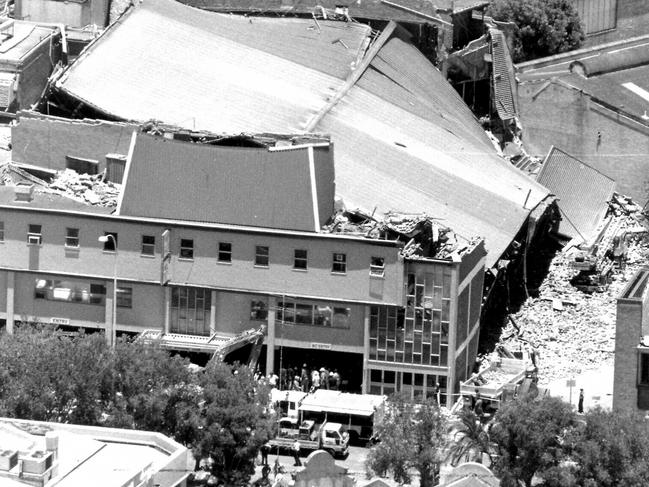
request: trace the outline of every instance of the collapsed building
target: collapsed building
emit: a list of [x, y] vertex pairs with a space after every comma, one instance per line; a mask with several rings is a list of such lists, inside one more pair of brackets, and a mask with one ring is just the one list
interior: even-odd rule
[[[380, 393], [403, 390], [417, 396], [431, 394], [438, 381], [448, 402], [472, 368], [477, 351], [484, 280], [490, 283], [486, 309], [501, 301], [504, 281], [519, 286], [558, 216], [552, 194], [495, 154], [491, 141], [463, 101], [412, 42], [408, 33], [392, 22], [380, 33], [353, 22], [294, 18], [252, 18], [203, 12], [166, 0], [135, 5], [101, 35], [66, 71], [54, 78], [43, 106], [51, 115], [23, 111], [12, 131], [14, 160], [32, 171], [45, 167], [52, 172], [83, 167], [89, 174], [114, 173], [108, 180], [123, 183], [115, 208], [86, 204], [83, 223], [58, 223], [52, 237], [66, 229], [90, 234], [76, 260], [54, 259], [57, 243], [43, 244], [44, 256], [16, 241], [1, 268], [7, 277], [5, 319], [8, 327], [22, 316], [74, 326], [88, 322], [100, 329], [112, 327], [109, 299], [113, 263], [119, 276], [119, 301], [133, 307], [118, 306], [117, 331], [134, 333], [151, 328], [182, 335], [187, 342], [214, 334], [233, 335], [261, 320], [269, 329], [261, 362], [269, 371], [306, 361], [344, 366], [349, 389]], [[78, 285], [102, 304], [85, 318], [74, 304], [48, 303], [70, 295], [70, 264], [85, 280]], [[28, 204], [17, 203], [9, 189], [0, 212], [6, 238], [20, 238], [13, 215], [22, 211], [43, 212], [37, 192]], [[40, 275], [38, 297], [16, 296], [19, 282], [29, 288], [33, 273]], [[96, 236], [116, 235], [100, 248]], [[46, 240], [43, 233], [29, 231], [35, 241]], [[178, 127], [169, 132], [152, 119]], [[34, 144], [52, 148], [34, 151]]]

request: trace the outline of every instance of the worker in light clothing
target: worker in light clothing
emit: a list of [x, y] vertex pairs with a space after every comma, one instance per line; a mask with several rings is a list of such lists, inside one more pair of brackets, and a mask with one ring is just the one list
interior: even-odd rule
[[292, 447], [292, 451], [294, 458], [294, 462], [295, 460], [294, 466], [301, 466], [300, 453], [300, 444], [298, 440], [297, 439], [293, 442]]

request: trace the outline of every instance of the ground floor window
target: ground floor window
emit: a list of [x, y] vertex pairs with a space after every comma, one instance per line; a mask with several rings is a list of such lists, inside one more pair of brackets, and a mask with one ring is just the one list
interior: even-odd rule
[[102, 284], [62, 280], [36, 279], [34, 297], [39, 299], [101, 305], [105, 304], [106, 287]]
[[447, 377], [443, 375], [424, 373], [375, 369], [370, 369], [370, 373], [369, 394], [378, 394], [389, 395], [396, 392], [402, 392], [412, 399], [417, 400], [422, 400], [426, 398], [437, 400], [437, 394], [439, 390], [439, 400], [442, 405], [446, 404], [447, 384]]
[[286, 301], [278, 301], [278, 307], [277, 320], [282, 323], [287, 324], [309, 325], [339, 328], [349, 328], [351, 323], [351, 309], [342, 305], [338, 306], [331, 304], [316, 304], [298, 301]]
[[184, 334], [208, 336], [210, 332], [211, 290], [207, 289], [186, 287], [172, 287], [171, 292], [170, 327], [170, 332]]

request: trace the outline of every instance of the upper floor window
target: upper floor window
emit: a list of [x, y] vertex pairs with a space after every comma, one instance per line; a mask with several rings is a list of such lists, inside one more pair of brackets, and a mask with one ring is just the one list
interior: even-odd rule
[[294, 249], [294, 269], [298, 269], [305, 270], [307, 269], [307, 250], [301, 249]]
[[381, 277], [384, 275], [385, 267], [385, 261], [383, 257], [378, 257], [372, 256], [370, 266], [370, 275], [375, 276]]
[[219, 242], [218, 247], [218, 262], [232, 262], [232, 244], [228, 242]]
[[155, 237], [148, 235], [142, 235], [141, 251], [141, 255], [149, 256], [153, 256], [155, 253]]
[[337, 273], [346, 273], [346, 253], [333, 253], [332, 272]]
[[28, 237], [27, 241], [29, 244], [40, 245], [42, 241], [41, 225], [37, 224], [28, 224]]
[[265, 302], [260, 300], [251, 300], [251, 305], [250, 320], [266, 320], [268, 312], [267, 307]]
[[72, 248], [79, 248], [79, 228], [66, 228], [65, 247]]
[[116, 291], [116, 303], [117, 307], [128, 308], [132, 308], [132, 288], [118, 287]]
[[639, 358], [639, 365], [640, 367], [638, 379], [639, 381], [639, 385], [649, 385], [649, 353], [640, 353]]
[[4, 222], [0, 221], [0, 242], [4, 242]]
[[255, 265], [258, 266], [269, 267], [269, 246], [255, 246]]
[[180, 239], [180, 258], [185, 259], [193, 259], [194, 253], [194, 243], [193, 239]]
[[107, 239], [103, 240], [104, 245], [103, 250], [109, 252], [115, 252], [118, 244], [118, 234], [115, 232], [104, 232], [104, 236]]
[[299, 302], [279, 301], [277, 307], [277, 320], [282, 323], [321, 326], [339, 328], [349, 328], [351, 324], [351, 309], [346, 307], [338, 307], [327, 304], [315, 304], [304, 302]]

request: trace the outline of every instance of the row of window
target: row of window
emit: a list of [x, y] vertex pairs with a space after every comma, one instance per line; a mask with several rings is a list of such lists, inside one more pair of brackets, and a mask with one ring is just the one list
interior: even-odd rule
[[[270, 267], [270, 247], [261, 245], [255, 246], [254, 265], [260, 267]], [[331, 272], [338, 274], [347, 274], [347, 257], [345, 253], [333, 252]], [[77, 228], [67, 227], [65, 236], [64, 245], [66, 249], [78, 249], [80, 245], [80, 230]], [[194, 260], [194, 239], [180, 238], [179, 259]], [[293, 268], [297, 270], [308, 270], [308, 251], [304, 249], [294, 249]], [[232, 263], [232, 244], [228, 242], [218, 242], [217, 261], [223, 263]], [[153, 235], [142, 235], [140, 252], [142, 256], [154, 256], [156, 240]], [[27, 244], [40, 245], [42, 241], [42, 226], [38, 224], [28, 224]], [[370, 275], [380, 277], [384, 276], [385, 262], [383, 257], [372, 256], [370, 260]], [[103, 251], [115, 252], [118, 240], [118, 234], [114, 232], [104, 232]], [[4, 241], [4, 224], [0, 221], [0, 242]]]
[[[286, 301], [280, 301], [277, 305], [277, 313], [276, 318], [278, 322], [285, 324], [291, 324], [321, 326], [335, 328], [349, 328], [351, 323], [351, 309], [347, 307], [339, 307], [327, 304], [313, 304], [304, 302]], [[266, 321], [268, 313], [267, 307], [265, 302], [260, 300], [252, 300], [251, 304], [250, 320]]]
[[[93, 283], [59, 280], [36, 279], [34, 297], [38, 299], [88, 304], [105, 305], [106, 289], [104, 285]], [[127, 308], [132, 308], [132, 288], [118, 287], [116, 294], [116, 303], [118, 307]]]

